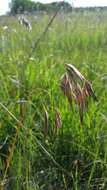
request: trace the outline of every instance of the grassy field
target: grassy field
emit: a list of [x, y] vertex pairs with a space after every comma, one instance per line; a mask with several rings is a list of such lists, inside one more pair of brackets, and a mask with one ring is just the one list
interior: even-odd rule
[[[0, 189], [7, 190], [107, 190], [107, 12], [95, 12], [89, 12], [66, 14], [58, 14], [45, 36], [41, 40], [36, 49], [31, 55], [32, 47], [50, 20], [50, 16], [34, 16], [28, 17], [32, 24], [32, 32], [19, 25], [16, 17], [1, 17], [0, 20], [0, 185]], [[92, 83], [94, 91], [99, 102], [94, 102], [90, 97], [88, 100], [88, 107], [84, 114], [83, 127], [80, 126], [79, 114], [77, 105], [73, 102], [72, 108], [60, 88], [60, 79], [66, 70], [65, 64], [72, 64]], [[57, 114], [61, 119], [61, 124], [58, 128], [56, 124]]]

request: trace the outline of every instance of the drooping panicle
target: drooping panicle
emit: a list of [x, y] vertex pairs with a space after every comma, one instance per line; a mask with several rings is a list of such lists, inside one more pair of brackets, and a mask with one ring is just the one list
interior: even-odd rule
[[80, 72], [77, 68], [70, 64], [67, 64], [66, 67], [66, 71], [67, 71], [61, 78], [60, 86], [64, 94], [68, 99], [68, 102], [71, 104], [73, 100], [75, 101], [78, 106], [80, 118], [80, 123], [83, 124], [83, 119], [85, 110], [87, 103], [87, 97], [91, 97], [95, 100], [97, 100], [96, 96], [95, 95], [93, 90], [92, 85]]

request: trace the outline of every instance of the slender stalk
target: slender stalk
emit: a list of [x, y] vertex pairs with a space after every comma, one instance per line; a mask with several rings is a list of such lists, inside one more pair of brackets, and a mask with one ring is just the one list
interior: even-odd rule
[[62, 4], [63, 5], [64, 1], [62, 1], [62, 3], [61, 2], [60, 7], [59, 5], [56, 11], [52, 17], [47, 25], [44, 30], [39, 37], [35, 42], [33, 46], [32, 47], [30, 54], [28, 55], [29, 57], [29, 59], [37, 47], [39, 43], [45, 35], [47, 32], [49, 28], [54, 20], [58, 13], [61, 8]]
[[[20, 117], [18, 121], [13, 114], [9, 112], [7, 108], [2, 104], [1, 105], [18, 123], [18, 126], [17, 126], [15, 134], [13, 140], [12, 144], [9, 147], [9, 154], [6, 161], [6, 167], [2, 181], [0, 185], [0, 190], [4, 190], [5, 184], [6, 183], [4, 183], [9, 169], [10, 167], [14, 152], [16, 143], [20, 132], [20, 128], [23, 126], [25, 113], [25, 107], [21, 102], [19, 107]], [[51, 18], [49, 22], [42, 33], [41, 33], [40, 37], [36, 40], [32, 48], [30, 54], [29, 52], [27, 59], [26, 57], [25, 62], [28, 62], [27, 61], [31, 56], [37, 47], [39, 43], [44, 36], [47, 32], [52, 23], [57, 15], [60, 9], [63, 4], [63, 1], [58, 7], [55, 13], [52, 18]], [[22, 77], [23, 87], [23, 88], [18, 89], [20, 90], [19, 94], [20, 98], [20, 100], [23, 98], [24, 94], [24, 81], [23, 81], [25, 74], [24, 76], [25, 70], [25, 65], [24, 68], [22, 64], [22, 71], [23, 69], [22, 73], [24, 73], [20, 76], [20, 80]], [[24, 64], [25, 64], [25, 63], [21, 63]]]

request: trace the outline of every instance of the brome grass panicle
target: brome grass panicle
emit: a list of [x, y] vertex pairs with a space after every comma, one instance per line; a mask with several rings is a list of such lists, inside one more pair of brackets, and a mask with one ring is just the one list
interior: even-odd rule
[[66, 67], [67, 72], [61, 77], [60, 87], [64, 94], [67, 98], [69, 103], [72, 104], [72, 101], [75, 100], [75, 101], [78, 106], [80, 118], [80, 122], [82, 126], [83, 123], [83, 118], [86, 105], [87, 97], [91, 96], [94, 100], [98, 100], [97, 99], [95, 95], [93, 90], [92, 85], [74, 66], [70, 64], [67, 64]]
[[59, 113], [58, 109], [55, 109], [55, 125], [56, 129], [58, 129], [62, 126], [62, 122], [60, 113]]
[[47, 135], [48, 133], [48, 112], [44, 106], [44, 134]]

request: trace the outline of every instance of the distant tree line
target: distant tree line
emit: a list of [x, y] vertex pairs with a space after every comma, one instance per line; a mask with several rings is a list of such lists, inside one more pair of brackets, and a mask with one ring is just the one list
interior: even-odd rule
[[[11, 14], [15, 14], [27, 12], [30, 13], [38, 11], [42, 11], [49, 12], [55, 11], [59, 4], [59, 7], [62, 2], [56, 2], [44, 4], [39, 2], [34, 2], [30, 0], [11, 0], [10, 7], [10, 12]], [[65, 12], [72, 11], [72, 7], [68, 2], [64, 2], [62, 7]]]
[[107, 11], [107, 6], [102, 7], [104, 6], [101, 7], [99, 6], [95, 7], [88, 7], [82, 8], [84, 7], [79, 7], [75, 8], [75, 12], [81, 12], [88, 11], [90, 12], [101, 11], [99, 12], [103, 11]]

